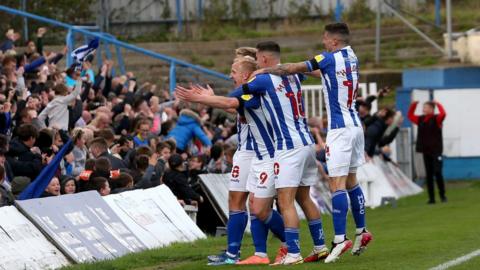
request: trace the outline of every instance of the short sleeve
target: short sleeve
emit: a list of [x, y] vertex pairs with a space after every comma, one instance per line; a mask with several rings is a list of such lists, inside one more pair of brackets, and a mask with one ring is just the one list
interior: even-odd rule
[[237, 111], [239, 111], [239, 112], [245, 108], [258, 108], [260, 104], [259, 100], [260, 99], [252, 94], [245, 94], [243, 90], [243, 86], [239, 87], [231, 92], [230, 92], [228, 96], [231, 97], [237, 98], [239, 102], [239, 107]]
[[316, 56], [310, 60], [305, 62], [307, 65], [309, 73], [310, 72], [320, 69], [325, 69], [331, 62], [332, 64], [332, 59], [333, 55], [332, 54], [327, 52], [324, 52]]
[[270, 75], [266, 74], [260, 74], [250, 79], [245, 85], [244, 83], [241, 87], [242, 89], [244, 94], [263, 95], [267, 92], [268, 87], [272, 84], [270, 77]]

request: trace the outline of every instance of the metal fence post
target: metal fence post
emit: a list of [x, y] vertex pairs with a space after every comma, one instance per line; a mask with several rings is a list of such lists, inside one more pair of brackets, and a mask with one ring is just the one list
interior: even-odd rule
[[182, 31], [183, 26], [182, 25], [183, 17], [182, 19], [181, 4], [181, 0], [176, 0], [176, 8], [177, 26], [177, 35], [181, 35], [180, 34]]
[[173, 94], [174, 91], [176, 86], [176, 64], [175, 62], [171, 62], [170, 64], [169, 79], [169, 86], [170, 94]]
[[440, 15], [441, 9], [441, 0], [435, 0], [435, 25], [438, 27], [442, 26], [441, 25], [441, 13]]
[[344, 8], [342, 2], [341, 4], [341, 0], [337, 0], [335, 12], [335, 18], [336, 22], [341, 22], [342, 20], [342, 16], [343, 10]]
[[66, 38], [67, 52], [66, 62], [67, 68], [71, 66], [73, 61], [71, 54], [74, 49], [74, 33], [72, 28], [69, 28], [68, 31]]
[[380, 49], [381, 29], [381, 9], [382, 1], [384, 0], [376, 0], [378, 1], [377, 5], [376, 24], [376, 34], [375, 53], [375, 63], [378, 64], [380, 63]]
[[[24, 40], [27, 41], [31, 39], [29, 39], [28, 22], [28, 18], [24, 17], [23, 19], [24, 35]], [[27, 8], [26, 0], [22, 0], [22, 10], [26, 12]]]
[[118, 63], [120, 70], [121, 74], [126, 74], [125, 64], [124, 63], [123, 58], [121, 54], [121, 48], [119, 46], [115, 46], [116, 55], [117, 57]]

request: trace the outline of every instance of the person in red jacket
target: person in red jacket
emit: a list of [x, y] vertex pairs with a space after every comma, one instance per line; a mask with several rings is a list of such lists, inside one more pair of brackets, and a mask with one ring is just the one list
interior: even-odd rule
[[[430, 101], [423, 103], [423, 115], [415, 115], [415, 110], [418, 104], [418, 101], [414, 101], [411, 105], [408, 112], [408, 119], [418, 126], [416, 146], [416, 151], [422, 153], [426, 170], [427, 184], [429, 199], [428, 204], [435, 204], [434, 183], [434, 177], [438, 187], [441, 200], [443, 202], [447, 201], [445, 194], [445, 186], [442, 173], [442, 160], [443, 146], [442, 125], [446, 115], [445, 109], [443, 107], [438, 101]], [[439, 113], [435, 115], [435, 106], [438, 106]]]

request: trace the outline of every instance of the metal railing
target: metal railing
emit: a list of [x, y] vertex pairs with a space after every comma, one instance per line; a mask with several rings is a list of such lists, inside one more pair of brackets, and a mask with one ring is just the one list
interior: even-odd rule
[[[323, 89], [323, 85], [303, 85], [302, 88], [302, 93], [304, 100], [305, 111], [305, 115], [307, 118], [314, 117], [323, 117], [323, 106], [324, 108], [322, 93]], [[359, 94], [363, 97], [366, 97], [370, 95], [377, 95], [377, 82], [372, 82], [370, 83], [359, 83], [358, 87], [360, 92]], [[377, 112], [378, 108], [378, 103], [376, 99], [372, 104], [371, 113]]]
[[[0, 11], [6, 12], [18, 16], [35, 20], [68, 30], [67, 39], [67, 46], [69, 46], [69, 55], [73, 48], [74, 40], [73, 38], [76, 33], [82, 34], [88, 37], [98, 37], [108, 48], [108, 44], [114, 45], [118, 56], [120, 52], [120, 48], [122, 48], [136, 52], [156, 59], [168, 62], [170, 64], [169, 75], [169, 88], [171, 93], [175, 89], [176, 83], [176, 70], [177, 66], [181, 66], [186, 67], [201, 73], [225, 80], [229, 80], [228, 76], [224, 74], [196, 65], [189, 63], [185, 61], [152, 51], [124, 42], [118, 40], [113, 36], [107, 33], [95, 32], [90, 31], [82, 27], [72, 25], [48, 18], [12, 8], [2, 5], [0, 5]], [[106, 52], [108, 57], [109, 52], [109, 48]], [[123, 66], [121, 62], [119, 66]]]

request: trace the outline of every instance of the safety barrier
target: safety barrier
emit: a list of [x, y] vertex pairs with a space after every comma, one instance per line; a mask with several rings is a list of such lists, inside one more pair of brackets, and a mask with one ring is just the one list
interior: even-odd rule
[[[323, 87], [322, 85], [302, 85], [302, 94], [304, 98], [305, 108], [305, 115], [307, 118], [314, 117], [323, 117], [323, 111], [324, 103], [322, 95]], [[369, 95], [377, 95], [377, 83], [359, 83], [358, 87], [359, 93], [362, 97], [366, 97]], [[374, 113], [378, 110], [378, 104], [376, 100], [372, 104], [372, 108], [371, 112]]]
[[0, 208], [0, 239], [0, 248], [1, 252], [0, 259], [0, 269], [18, 270], [29, 269], [41, 270], [42, 269], [56, 269], [68, 265], [69, 263], [66, 257], [52, 244], [48, 240], [39, 230], [13, 206], [9, 206]]
[[56, 269], [67, 265], [71, 262], [79, 263], [117, 258], [128, 253], [149, 249], [163, 247], [176, 242], [191, 242], [207, 237], [190, 218], [167, 186], [162, 185], [151, 189], [130, 191], [104, 197], [100, 196], [96, 191], [84, 192], [76, 194], [20, 201], [16, 201], [17, 208], [10, 206], [0, 208], [0, 247], [2, 251], [0, 258], [0, 269]]
[[[409, 178], [393, 163], [385, 161], [376, 155], [372, 160], [359, 168], [357, 172], [357, 178], [364, 192], [366, 205], [373, 208], [381, 205], [382, 198], [387, 197], [399, 198], [420, 193], [423, 190]], [[230, 179], [230, 174], [205, 174], [200, 176], [201, 187], [214, 207], [221, 220], [226, 224], [228, 220], [228, 187]], [[331, 196], [328, 187], [328, 183], [320, 180], [311, 190], [311, 197], [321, 212], [325, 214], [331, 213]], [[298, 205], [296, 205], [299, 216], [304, 217], [303, 213]]]
[[374, 208], [380, 206], [382, 202], [382, 198], [389, 198], [387, 197], [399, 198], [414, 195], [422, 192], [422, 188], [417, 185], [401, 171], [399, 167], [390, 162], [385, 161], [376, 155], [371, 161], [366, 163], [357, 170], [357, 178], [363, 190], [367, 206]]

